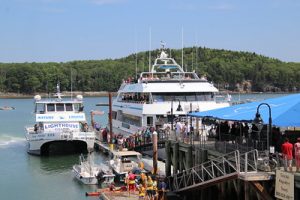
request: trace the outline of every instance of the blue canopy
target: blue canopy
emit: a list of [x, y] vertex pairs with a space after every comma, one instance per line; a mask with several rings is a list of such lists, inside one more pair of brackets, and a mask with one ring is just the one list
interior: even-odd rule
[[[297, 94], [289, 95], [281, 97], [268, 99], [261, 101], [242, 104], [232, 106], [213, 110], [200, 112], [194, 112], [189, 114], [190, 116], [199, 117], [201, 118], [206, 117], [224, 120], [235, 121], [244, 121], [251, 122], [255, 117], [256, 112], [258, 107], [261, 103], [267, 103], [271, 108], [271, 112], [272, 124], [277, 126], [284, 127], [300, 127], [300, 93]], [[268, 124], [269, 120], [269, 109], [267, 105], [260, 105], [259, 112], [265, 124]]]

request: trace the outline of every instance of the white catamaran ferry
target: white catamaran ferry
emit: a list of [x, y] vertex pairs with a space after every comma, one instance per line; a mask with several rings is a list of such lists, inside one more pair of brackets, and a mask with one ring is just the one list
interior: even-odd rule
[[36, 123], [34, 125], [26, 127], [26, 138], [29, 143], [28, 153], [38, 155], [46, 155], [60, 153], [85, 152], [88, 151], [94, 147], [95, 134], [86, 122], [86, 117], [83, 111], [83, 97], [79, 94], [75, 99], [63, 100], [59, 91], [59, 85], [57, 87], [56, 99], [48, 99], [42, 100], [40, 95], [36, 95], [34, 98], [35, 102], [35, 111], [34, 109]]
[[112, 110], [113, 124], [113, 132], [119, 134], [128, 135], [136, 132], [141, 128], [150, 126], [157, 127], [162, 127], [166, 124], [172, 124], [174, 116], [186, 116], [187, 113], [191, 111], [204, 111], [229, 106], [229, 101], [223, 101], [217, 102], [215, 93], [218, 93], [218, 89], [204, 77], [199, 78], [195, 72], [185, 72], [181, 66], [172, 58], [169, 57], [163, 46], [159, 57], [155, 59], [155, 61], [150, 72], [142, 72], [138, 81], [134, 82], [128, 81], [124, 81], [119, 90], [117, 97], [113, 102]]

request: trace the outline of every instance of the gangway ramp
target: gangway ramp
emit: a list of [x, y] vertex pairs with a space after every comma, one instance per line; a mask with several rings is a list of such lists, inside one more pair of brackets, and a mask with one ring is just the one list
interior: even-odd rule
[[193, 167], [180, 173], [175, 174], [168, 178], [170, 189], [174, 192], [181, 192], [207, 187], [211, 185], [232, 179], [237, 179], [241, 174], [244, 178], [246, 173], [257, 173], [257, 166], [258, 150], [253, 150], [242, 154], [237, 150], [228, 154]]

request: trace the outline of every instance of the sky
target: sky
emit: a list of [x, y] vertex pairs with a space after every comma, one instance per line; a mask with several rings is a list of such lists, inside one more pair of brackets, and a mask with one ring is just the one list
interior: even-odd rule
[[179, 49], [183, 47], [199, 46], [211, 48], [253, 52], [288, 62], [300, 62], [300, 0], [184, 0], [0, 0], [0, 62], [8, 63], [13, 62], [64, 62], [78, 60], [95, 60], [111, 58], [120, 58], [136, 52], [159, 48], [161, 40], [166, 43], [166, 47]]

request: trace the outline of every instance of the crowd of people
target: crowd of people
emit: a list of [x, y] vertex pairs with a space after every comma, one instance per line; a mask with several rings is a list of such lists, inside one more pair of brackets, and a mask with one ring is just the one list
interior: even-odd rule
[[[116, 145], [120, 151], [124, 148], [131, 150], [135, 148], [137, 146], [139, 146], [147, 144], [152, 143], [152, 136], [154, 132], [155, 131], [158, 135], [158, 139], [164, 139], [166, 136], [165, 132], [161, 132], [161, 131], [156, 132], [155, 128], [153, 127], [149, 127], [142, 129], [137, 129], [139, 130], [135, 133], [125, 137], [124, 135], [119, 133], [119, 134], [113, 136], [112, 141], [112, 143]], [[102, 136], [102, 141], [108, 144], [110, 140], [110, 136], [108, 128], [104, 128], [101, 132]]]
[[132, 173], [134, 172], [129, 172], [125, 180], [129, 193], [132, 192], [138, 191], [139, 199], [152, 200], [161, 200], [165, 199], [165, 193], [167, 190], [167, 185], [164, 179], [160, 179], [155, 176], [156, 175], [143, 173], [137, 174]]

